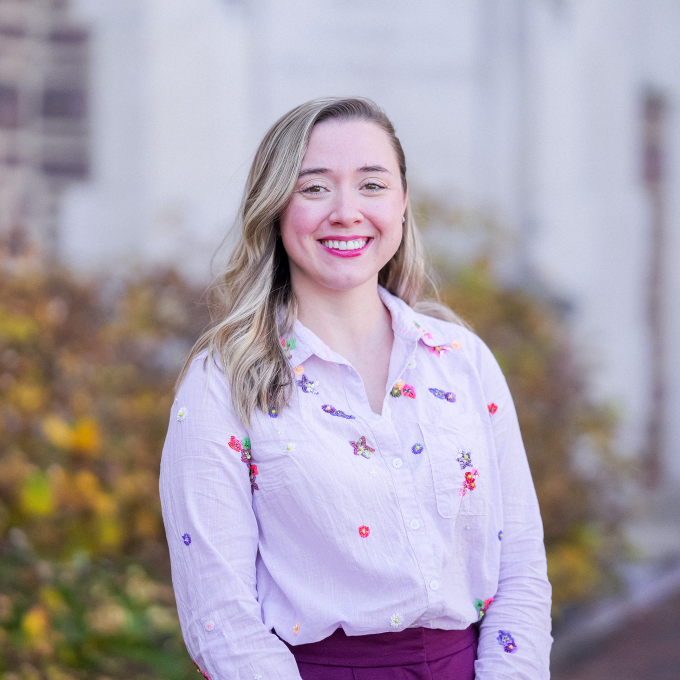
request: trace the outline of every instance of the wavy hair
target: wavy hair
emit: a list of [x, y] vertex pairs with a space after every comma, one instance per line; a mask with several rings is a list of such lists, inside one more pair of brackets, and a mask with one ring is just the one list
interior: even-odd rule
[[[199, 338], [186, 361], [178, 379], [178, 387], [194, 358], [206, 349], [209, 356], [220, 361], [230, 382], [233, 408], [242, 422], [248, 426], [256, 407], [268, 412], [282, 409], [289, 401], [293, 384], [293, 373], [280, 339], [291, 331], [297, 316], [297, 303], [291, 286], [288, 259], [279, 234], [279, 218], [285, 210], [294, 189], [313, 126], [328, 120], [360, 120], [375, 123], [388, 135], [397, 157], [404, 193], [407, 189], [405, 155], [392, 123], [378, 106], [367, 98], [317, 98], [296, 107], [278, 120], [267, 132], [258, 148], [249, 172], [237, 220], [240, 234], [226, 266], [213, 282], [210, 292], [211, 327]], [[426, 270], [421, 241], [410, 208], [407, 203], [402, 241], [395, 254], [379, 273], [379, 284], [417, 310], [452, 322], [463, 323], [449, 308], [436, 301], [423, 299], [423, 288], [426, 278], [434, 289]]]

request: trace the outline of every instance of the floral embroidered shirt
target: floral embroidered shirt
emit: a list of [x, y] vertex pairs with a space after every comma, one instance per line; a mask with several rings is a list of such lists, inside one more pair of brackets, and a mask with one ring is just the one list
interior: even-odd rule
[[340, 626], [350, 636], [401, 630], [410, 626], [460, 630], [480, 621], [480, 639], [475, 670], [477, 680], [549, 678], [551, 588], [548, 582], [540, 514], [511, 396], [498, 364], [481, 339], [462, 327], [416, 313], [402, 301], [380, 288], [380, 296], [392, 317], [394, 339], [382, 415], [372, 412], [360, 376], [349, 363], [298, 322], [293, 337], [282, 339], [296, 386], [290, 405], [275, 413], [256, 412], [248, 429], [233, 414], [229, 385], [218, 362], [200, 355], [192, 364], [174, 403], [161, 466], [160, 490], [179, 614], [187, 648], [201, 672], [215, 680], [300, 680], [296, 662], [280, 638], [292, 645], [321, 641]]

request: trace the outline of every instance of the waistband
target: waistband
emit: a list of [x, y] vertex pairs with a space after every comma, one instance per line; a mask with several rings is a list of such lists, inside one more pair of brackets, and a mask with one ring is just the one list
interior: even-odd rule
[[286, 643], [298, 662], [330, 666], [337, 666], [353, 668], [370, 668], [408, 665], [434, 661], [459, 652], [474, 644], [478, 638], [478, 628], [474, 624], [463, 630], [448, 630], [421, 628], [408, 628], [402, 631], [358, 636], [348, 636], [341, 627], [328, 637], [318, 642], [293, 646]]

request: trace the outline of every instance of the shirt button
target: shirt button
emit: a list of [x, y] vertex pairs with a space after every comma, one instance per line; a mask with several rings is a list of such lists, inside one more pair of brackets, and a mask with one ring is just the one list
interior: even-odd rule
[[430, 589], [434, 591], [438, 590], [440, 586], [440, 584], [438, 580], [431, 580], [429, 584]]
[[204, 625], [206, 631], [211, 631], [214, 629], [215, 625], [213, 621], [207, 621]]
[[395, 468], [397, 468], [397, 469], [402, 467], [403, 463], [402, 459], [398, 458], [395, 458], [392, 463]]
[[412, 519], [409, 524], [410, 524], [410, 526], [413, 530], [417, 530], [419, 528], [420, 524], [420, 522], [416, 519]]

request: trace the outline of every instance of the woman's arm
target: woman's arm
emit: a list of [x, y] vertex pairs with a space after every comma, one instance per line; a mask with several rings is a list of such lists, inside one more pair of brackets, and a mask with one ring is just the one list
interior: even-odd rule
[[551, 586], [548, 581], [542, 522], [512, 398], [499, 366], [488, 348], [480, 342], [478, 362], [484, 392], [487, 397], [500, 474], [503, 518], [498, 591], [481, 624], [478, 657], [475, 667], [477, 680], [501, 680], [505, 678], [516, 680], [547, 680], [549, 676], [549, 659], [552, 640], [550, 633]]
[[216, 680], [301, 680], [294, 659], [283, 643], [264, 627], [257, 598], [255, 566], [258, 546], [258, 525], [253, 511], [249, 464], [231, 437], [242, 442], [248, 436], [232, 410], [228, 385], [222, 372], [212, 360], [207, 361], [201, 356], [194, 361], [178, 393], [172, 412], [161, 464], [160, 487], [163, 515], [171, 557], [173, 582], [184, 639], [189, 653], [204, 675]]

